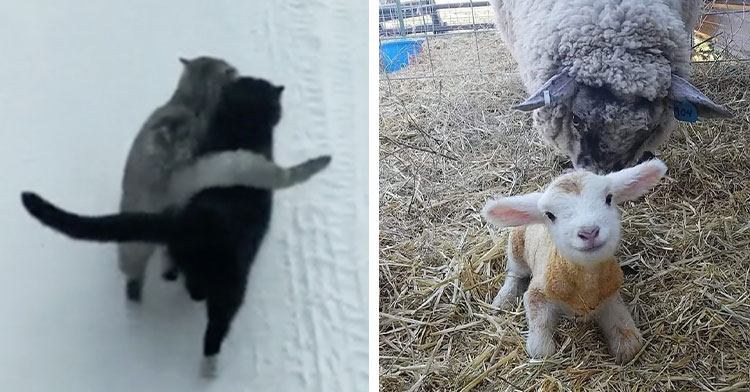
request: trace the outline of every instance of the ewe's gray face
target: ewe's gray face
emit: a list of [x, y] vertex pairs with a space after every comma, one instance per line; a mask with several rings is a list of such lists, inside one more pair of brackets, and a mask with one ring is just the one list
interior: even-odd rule
[[534, 111], [534, 123], [546, 140], [569, 158], [576, 168], [602, 173], [616, 171], [652, 157], [654, 151], [670, 134], [674, 126], [673, 103], [690, 103], [695, 109], [699, 118], [721, 118], [732, 117], [732, 113], [714, 102], [686, 80], [672, 74], [668, 96], [651, 101], [638, 96], [618, 96], [605, 87], [594, 87], [581, 84], [562, 71], [554, 75], [522, 103], [511, 108], [524, 111]]
[[567, 155], [576, 167], [600, 173], [607, 173], [623, 169], [637, 163], [646, 151], [652, 152], [665, 137], [669, 135], [674, 123], [671, 105], [667, 100], [659, 100], [652, 102], [642, 98], [624, 99], [614, 95], [604, 88], [593, 88], [586, 86], [580, 86], [568, 105], [561, 107], [552, 119], [555, 123], [540, 128], [560, 133], [556, 138], [551, 138], [560, 150]]

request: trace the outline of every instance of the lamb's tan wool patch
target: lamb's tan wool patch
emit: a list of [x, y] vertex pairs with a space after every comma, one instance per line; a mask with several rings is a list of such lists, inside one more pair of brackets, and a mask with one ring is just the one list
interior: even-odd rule
[[516, 262], [522, 262], [524, 259], [525, 237], [526, 227], [514, 227], [509, 234], [510, 248], [511, 255]]
[[528, 289], [528, 299], [531, 311], [535, 313], [538, 309], [547, 299], [543, 291], [538, 288], [532, 288], [534, 287]]
[[560, 180], [553, 184], [553, 188], [563, 193], [574, 195], [580, 195], [582, 191], [583, 187], [583, 178], [586, 173], [578, 172], [576, 173], [571, 173], [561, 178]]
[[580, 315], [585, 315], [594, 310], [597, 306], [616, 292], [620, 287], [623, 281], [622, 271], [614, 258], [593, 267], [584, 267], [566, 260], [555, 251], [546, 266], [545, 277], [546, 295], [562, 302]]

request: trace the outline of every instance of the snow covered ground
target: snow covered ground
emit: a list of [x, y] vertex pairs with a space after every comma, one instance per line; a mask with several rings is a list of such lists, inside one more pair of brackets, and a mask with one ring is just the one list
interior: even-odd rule
[[[3, 0], [0, 17], [0, 166], [4, 168], [0, 196], [0, 391], [366, 391], [367, 385], [367, 3], [363, 1], [186, 1], [132, 2]], [[177, 59], [205, 54], [226, 58], [245, 74], [264, 77], [284, 86], [285, 115], [276, 132], [276, 158], [284, 165], [329, 152], [333, 157], [332, 166], [306, 184], [277, 193], [272, 227], [251, 275], [247, 299], [223, 348], [218, 379], [209, 381], [199, 378], [202, 335], [206, 321], [203, 306], [190, 302], [182, 286], [159, 279], [160, 260], [152, 258], [142, 306], [126, 306], [114, 245], [74, 242], [41, 226], [22, 210], [18, 192], [32, 189], [65, 208], [90, 214], [116, 211], [122, 170], [131, 141], [148, 114], [168, 98], [176, 84], [181, 66]]]

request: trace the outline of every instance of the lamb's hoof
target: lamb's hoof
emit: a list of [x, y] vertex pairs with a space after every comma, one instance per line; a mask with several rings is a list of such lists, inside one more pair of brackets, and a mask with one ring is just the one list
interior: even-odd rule
[[618, 329], [616, 331], [615, 336], [609, 343], [609, 349], [617, 364], [625, 364], [631, 361], [641, 349], [643, 345], [642, 337], [638, 329]]
[[162, 273], [162, 277], [164, 280], [171, 281], [175, 281], [178, 279], [179, 275], [179, 270], [175, 267], [170, 267]]
[[501, 289], [498, 293], [493, 300], [492, 305], [494, 307], [496, 307], [502, 310], [507, 310], [514, 309], [520, 296], [510, 290], [505, 290]]
[[126, 282], [126, 296], [129, 301], [136, 302], [140, 302], [142, 293], [142, 280], [131, 279]]
[[515, 309], [518, 300], [522, 298], [530, 282], [528, 278], [520, 278], [509, 276], [504, 283], [493, 300], [492, 305], [503, 310]]
[[515, 304], [515, 300], [511, 298], [506, 297], [502, 297], [498, 294], [494, 299], [492, 303], [492, 306], [498, 308], [502, 310], [508, 310], [512, 309], [514, 304]]
[[216, 355], [204, 357], [201, 366], [201, 375], [205, 378], [215, 378], [218, 373], [218, 359]]
[[543, 359], [551, 357], [556, 353], [556, 344], [553, 336], [551, 333], [543, 332], [539, 332], [533, 333], [532, 331], [529, 335], [526, 347], [528, 355], [532, 358], [537, 359]]

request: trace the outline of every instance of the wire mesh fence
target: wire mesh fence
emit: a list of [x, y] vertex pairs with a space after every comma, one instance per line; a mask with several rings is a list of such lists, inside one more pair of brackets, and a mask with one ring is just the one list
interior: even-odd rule
[[[381, 49], [381, 78], [390, 80], [460, 76], [515, 72], [505, 59], [498, 59], [498, 48], [505, 45], [494, 29], [492, 12], [489, 1], [425, 0], [379, 0], [379, 34]], [[695, 29], [693, 63], [704, 63], [750, 61], [750, 0], [711, 0], [705, 2], [700, 20]], [[388, 58], [388, 64], [382, 60]]]

